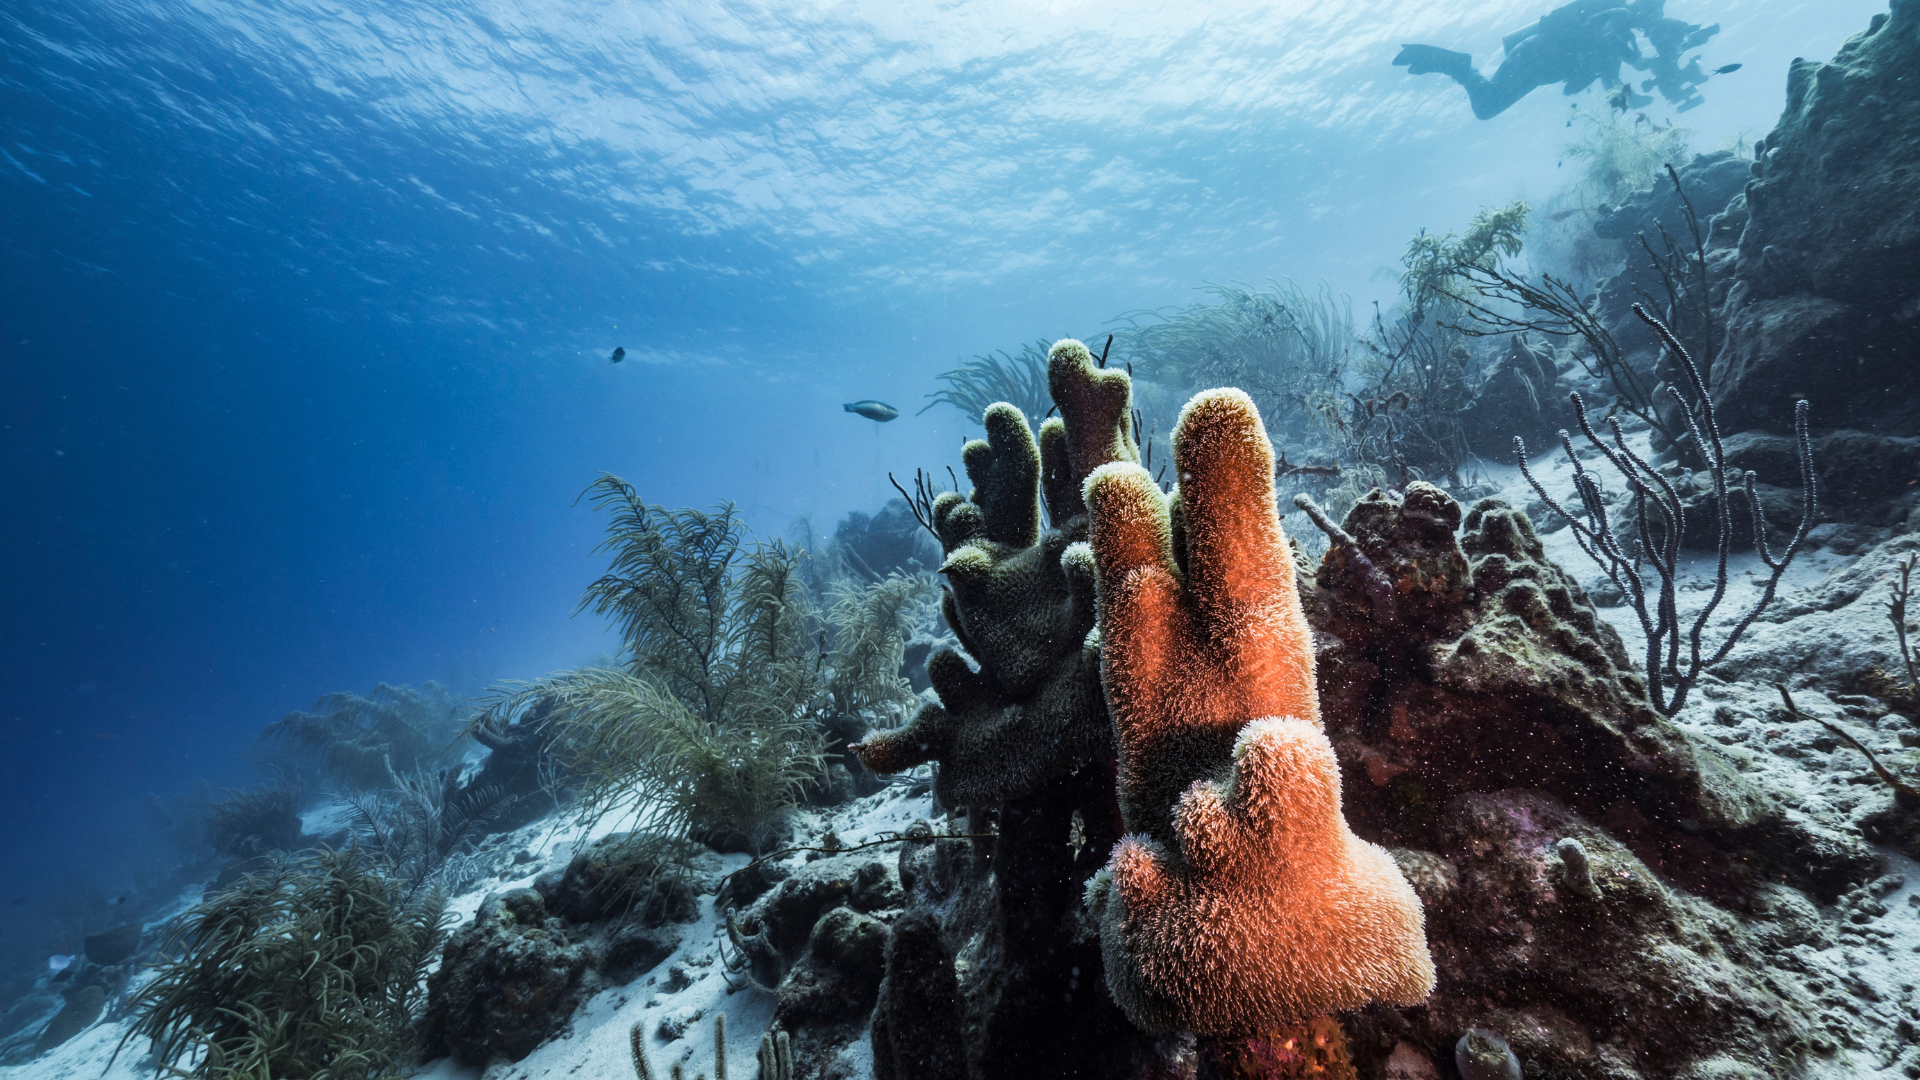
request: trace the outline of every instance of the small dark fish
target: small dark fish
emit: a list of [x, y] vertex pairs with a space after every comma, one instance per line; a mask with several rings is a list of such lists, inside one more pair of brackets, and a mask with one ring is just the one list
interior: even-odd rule
[[1739, 70], [1743, 67], [1743, 63], [1732, 63], [1713, 70], [1712, 74], [1717, 75], [1728, 74]]
[[882, 423], [891, 421], [900, 415], [899, 410], [883, 402], [871, 399], [844, 404], [843, 409], [847, 412], [855, 413], [869, 419]]
[[624, 347], [617, 347], [610, 356], [610, 362], [616, 364], [622, 361], [626, 355]]
[[11, 902], [8, 906], [10, 908], [19, 906], [25, 903], [25, 897], [20, 897]]

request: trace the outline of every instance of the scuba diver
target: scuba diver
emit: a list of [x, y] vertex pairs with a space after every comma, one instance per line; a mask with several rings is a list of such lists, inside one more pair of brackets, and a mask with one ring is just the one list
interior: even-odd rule
[[[1719, 26], [1701, 27], [1664, 16], [1664, 0], [1574, 0], [1503, 39], [1504, 59], [1491, 76], [1483, 76], [1473, 65], [1471, 55], [1427, 45], [1405, 45], [1392, 64], [1409, 68], [1409, 74], [1444, 73], [1467, 90], [1475, 116], [1485, 120], [1499, 114], [1536, 88], [1560, 82], [1569, 97], [1597, 83], [1611, 92], [1621, 93], [1631, 107], [1643, 107], [1653, 99], [1636, 94], [1619, 76], [1623, 63], [1637, 71], [1653, 71], [1641, 90], [1656, 89], [1683, 111], [1703, 102], [1694, 87], [1710, 76], [1700, 71], [1698, 59], [1682, 69], [1679, 56], [1715, 35]], [[1642, 54], [1635, 33], [1645, 34], [1656, 51], [1651, 57]]]
[[1714, 74], [1725, 73], [1726, 67], [1712, 73], [1703, 72], [1699, 58], [1695, 57], [1683, 68], [1678, 61], [1685, 52], [1704, 44], [1719, 30], [1718, 24], [1702, 27], [1664, 16], [1664, 0], [1645, 0], [1649, 13], [1639, 28], [1655, 51], [1653, 56], [1644, 58], [1640, 63], [1628, 62], [1637, 70], [1650, 70], [1653, 77], [1642, 82], [1641, 91], [1657, 90], [1682, 113], [1705, 102], [1696, 88]]

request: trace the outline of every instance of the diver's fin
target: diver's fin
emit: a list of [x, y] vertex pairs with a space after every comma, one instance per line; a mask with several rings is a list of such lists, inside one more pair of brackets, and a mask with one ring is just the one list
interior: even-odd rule
[[1404, 44], [1401, 51], [1391, 63], [1395, 66], [1406, 66], [1412, 75], [1439, 73], [1448, 75], [1463, 82], [1478, 72], [1473, 67], [1471, 54], [1452, 51], [1429, 45]]
[[1697, 27], [1684, 39], [1678, 51], [1684, 52], [1703, 45], [1720, 31], [1720, 25], [1716, 23], [1708, 26]]

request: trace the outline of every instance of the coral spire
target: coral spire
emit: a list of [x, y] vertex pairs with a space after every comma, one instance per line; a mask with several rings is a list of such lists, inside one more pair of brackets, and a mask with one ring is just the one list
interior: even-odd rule
[[1293, 564], [1273, 503], [1273, 452], [1252, 401], [1237, 389], [1196, 395], [1180, 416], [1173, 453], [1182, 485], [1170, 502], [1138, 465], [1115, 462], [1095, 470], [1085, 485], [1097, 579], [1103, 682], [1119, 739], [1121, 808], [1130, 832], [1088, 892], [1101, 923], [1109, 986], [1133, 1022], [1149, 1030], [1184, 1028], [1213, 1035], [1269, 1030], [1376, 1000], [1413, 1005], [1430, 993], [1434, 976], [1420, 903], [1386, 851], [1351, 834], [1341, 813], [1339, 765], [1319, 723], [1311, 638], [1295, 588]]

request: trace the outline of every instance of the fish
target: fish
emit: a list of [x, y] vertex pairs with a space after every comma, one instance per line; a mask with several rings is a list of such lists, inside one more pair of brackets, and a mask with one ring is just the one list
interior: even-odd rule
[[871, 399], [867, 399], [843, 405], [844, 411], [854, 413], [874, 421], [884, 423], [896, 419], [900, 414], [899, 410], [889, 404]]
[[68, 969], [75, 961], [77, 955], [51, 955], [48, 960], [49, 971], [57, 973]]
[[1714, 69], [1711, 74], [1716, 75], [1728, 74], [1739, 70], [1743, 67], [1743, 63], [1731, 63], [1718, 68]]
[[610, 356], [610, 363], [616, 364], [622, 361], [625, 357], [625, 352], [624, 347], [616, 347]]

